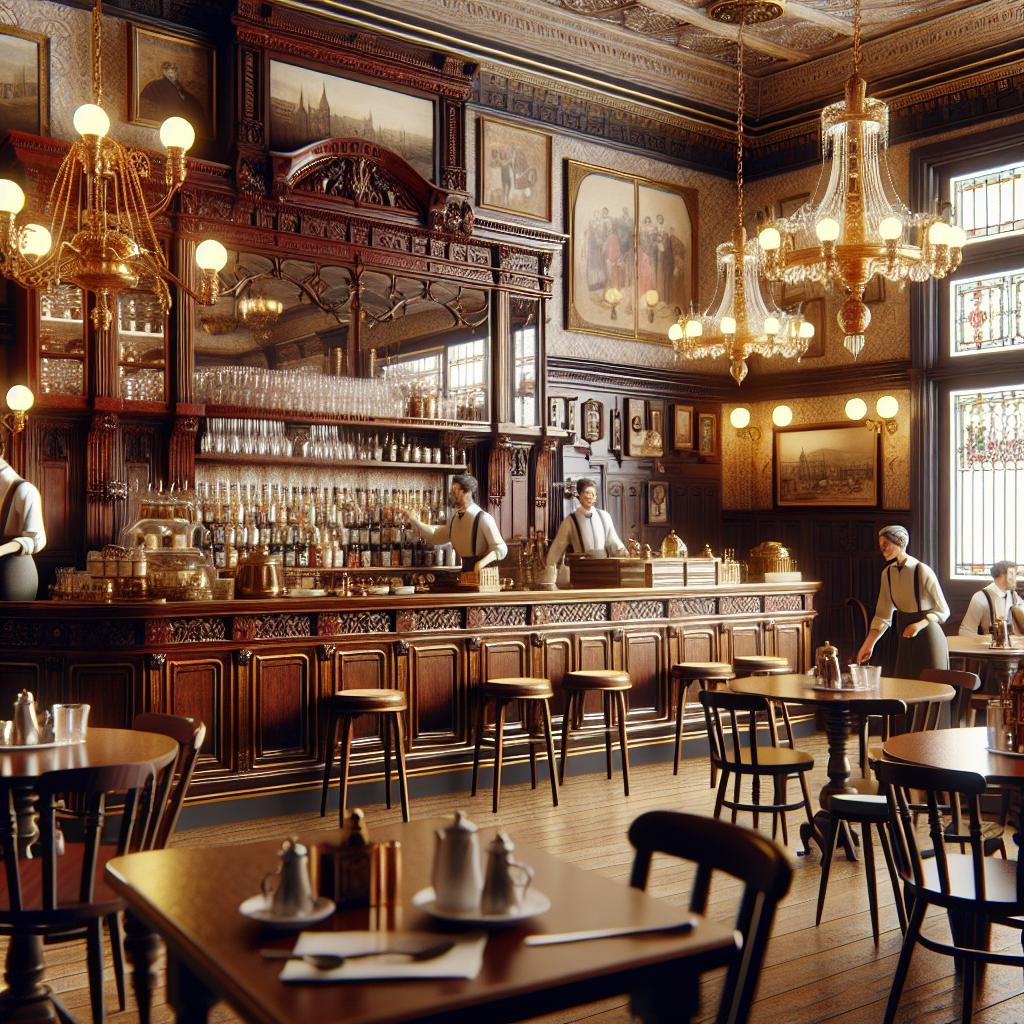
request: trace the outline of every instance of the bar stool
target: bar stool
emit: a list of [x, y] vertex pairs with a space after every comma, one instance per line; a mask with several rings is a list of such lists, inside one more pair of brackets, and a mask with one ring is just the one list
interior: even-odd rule
[[[792, 672], [788, 659], [783, 657], [763, 655], [739, 655], [732, 658], [736, 676], [770, 676], [788, 674]], [[779, 746], [778, 728], [776, 717], [776, 709], [781, 710], [783, 724], [790, 749], [795, 749], [794, 739], [787, 706], [784, 702], [769, 700], [768, 724], [773, 746]]]
[[[568, 672], [563, 679], [563, 688], [568, 696], [563, 718], [559, 772], [559, 783], [564, 784], [570, 730], [575, 723], [578, 733], [603, 732], [605, 739], [607, 778], [612, 778], [612, 759], [613, 703], [617, 713], [619, 741], [622, 761], [624, 795], [629, 796], [629, 775], [625, 694], [633, 687], [628, 673], [614, 670], [588, 670]], [[602, 696], [605, 725], [590, 727], [582, 726], [584, 701], [588, 692], [599, 692]]]
[[387, 807], [391, 808], [391, 741], [390, 736], [392, 729], [396, 749], [403, 821], [410, 821], [401, 714], [407, 710], [407, 700], [404, 692], [394, 689], [352, 689], [338, 691], [325, 700], [328, 714], [326, 733], [327, 742], [320, 815], [326, 814], [328, 792], [339, 723], [342, 728], [340, 758], [339, 826], [343, 827], [346, 807], [353, 721], [358, 716], [368, 714], [378, 715], [382, 729]]
[[[532, 732], [530, 719], [535, 711], [539, 713], [543, 728], [552, 794], [553, 806], [558, 806], [558, 782], [556, 778], [555, 762], [549, 701], [553, 695], [552, 683], [547, 679], [534, 677], [489, 678], [479, 689], [471, 793], [475, 797], [477, 790], [481, 747], [484, 742], [493, 743], [495, 749], [493, 783], [492, 812], [498, 812], [500, 798], [505, 716], [506, 707], [512, 702], [519, 702], [522, 721], [527, 730], [531, 772], [531, 788], [537, 789], [537, 769], [536, 746], [541, 740]], [[493, 735], [485, 736], [485, 713], [487, 704], [493, 701], [495, 707]]]
[[[670, 674], [670, 687], [678, 687], [676, 694], [676, 727], [673, 774], [678, 775], [680, 764], [682, 747], [683, 713], [686, 692], [690, 684], [697, 682], [701, 691], [714, 687], [714, 683], [727, 682], [736, 677], [733, 668], [729, 663], [717, 662], [681, 662], [673, 665]], [[717, 784], [717, 770], [712, 760], [710, 771], [711, 787]], [[709, 728], [708, 736], [710, 741], [711, 733]]]

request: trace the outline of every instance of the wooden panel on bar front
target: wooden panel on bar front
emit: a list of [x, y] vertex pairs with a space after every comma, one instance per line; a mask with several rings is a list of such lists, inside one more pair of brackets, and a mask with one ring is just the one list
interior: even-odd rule
[[315, 711], [315, 664], [312, 651], [276, 654], [254, 654], [250, 669], [250, 687], [253, 767], [311, 762], [317, 759]]
[[566, 635], [544, 635], [540, 637], [539, 658], [539, 675], [550, 680], [554, 690], [554, 696], [551, 702], [552, 715], [559, 715], [564, 711], [565, 701], [562, 689], [562, 682], [564, 675], [573, 669], [573, 637]]
[[624, 670], [628, 671], [632, 685], [628, 700], [630, 717], [661, 718], [667, 717], [664, 692], [664, 680], [666, 676], [664, 631], [658, 629], [634, 628], [625, 630], [623, 645]]
[[[394, 662], [391, 644], [370, 645], [362, 644], [357, 647], [341, 647], [335, 652], [333, 677], [335, 690], [389, 688], [398, 687], [394, 675]], [[368, 737], [378, 737], [380, 733], [379, 716], [366, 715], [357, 717], [353, 724], [353, 737], [357, 740]]]
[[163, 678], [163, 692], [158, 702], [158, 709], [168, 714], [190, 717], [205, 724], [207, 731], [197, 764], [197, 775], [217, 774], [234, 770], [233, 758], [234, 746], [233, 738], [237, 727], [235, 716], [236, 701], [230, 698], [228, 690], [232, 687], [232, 673], [230, 655], [211, 655], [204, 657], [193, 657], [168, 655]]
[[409, 668], [410, 738], [413, 749], [467, 742], [466, 718], [468, 697], [467, 692], [467, 659], [464, 645], [458, 641], [446, 642], [416, 641], [410, 644]]
[[115, 728], [129, 728], [135, 716], [143, 710], [143, 679], [142, 666], [134, 660], [126, 661], [109, 660], [101, 663], [72, 663], [67, 672], [64, 697], [65, 701], [89, 703], [90, 709], [89, 724]]

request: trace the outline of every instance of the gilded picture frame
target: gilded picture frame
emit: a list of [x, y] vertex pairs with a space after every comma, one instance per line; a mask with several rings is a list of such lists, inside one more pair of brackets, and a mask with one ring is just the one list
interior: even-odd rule
[[690, 405], [674, 404], [672, 408], [673, 414], [673, 450], [692, 450], [694, 446], [694, 408]]
[[49, 39], [44, 35], [4, 24], [0, 29], [0, 67], [4, 79], [0, 83], [0, 123], [7, 129], [18, 130], [38, 135], [48, 135], [50, 130], [49, 115]]
[[697, 449], [700, 456], [711, 457], [718, 455], [718, 415], [713, 413], [697, 413]]
[[477, 203], [479, 207], [542, 221], [551, 222], [552, 169], [551, 136], [539, 130], [481, 116], [477, 120]]
[[670, 489], [667, 481], [653, 480], [647, 484], [647, 494], [648, 524], [653, 525], [660, 525], [667, 524], [669, 520], [669, 495]]
[[775, 503], [777, 507], [878, 508], [880, 497], [880, 459], [878, 434], [861, 424], [838, 423], [775, 429], [773, 449]]

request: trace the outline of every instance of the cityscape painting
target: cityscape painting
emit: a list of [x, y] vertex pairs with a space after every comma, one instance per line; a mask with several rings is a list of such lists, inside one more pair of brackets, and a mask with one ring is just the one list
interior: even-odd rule
[[270, 118], [270, 144], [273, 149], [287, 152], [326, 138], [358, 138], [377, 143], [402, 157], [427, 180], [435, 179], [434, 161], [435, 109], [431, 100], [272, 60], [270, 66], [271, 113]]
[[48, 92], [48, 42], [45, 36], [4, 25], [0, 30], [0, 124], [5, 129], [13, 129], [35, 134], [45, 134], [49, 132]]
[[877, 507], [879, 500], [879, 477], [878, 436], [874, 430], [859, 424], [850, 426], [844, 425], [805, 427], [774, 431], [776, 506], [825, 507]]

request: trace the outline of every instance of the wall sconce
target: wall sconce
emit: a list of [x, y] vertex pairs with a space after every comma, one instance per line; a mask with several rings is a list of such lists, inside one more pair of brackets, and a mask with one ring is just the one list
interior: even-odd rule
[[763, 434], [759, 428], [750, 426], [751, 414], [747, 407], [740, 406], [733, 409], [730, 413], [730, 423], [737, 432], [737, 437], [746, 437], [756, 444]]
[[868, 410], [867, 405], [863, 399], [856, 397], [849, 400], [845, 407], [846, 414], [851, 420], [862, 421], [865, 426], [880, 434], [883, 429], [890, 435], [895, 433], [898, 428], [896, 417], [899, 411], [899, 404], [897, 399], [890, 395], [883, 395], [876, 401], [876, 413], [879, 419], [865, 418]]
[[660, 300], [657, 290], [650, 289], [645, 292], [644, 299], [647, 311], [647, 316], [649, 323], [653, 323], [655, 310]]
[[24, 429], [28, 411], [34, 403], [34, 393], [25, 385], [14, 385], [8, 391], [6, 397], [6, 403], [10, 412], [0, 417], [0, 445], [3, 441], [2, 433], [6, 432], [12, 438]]
[[789, 427], [793, 420], [793, 411], [788, 405], [780, 404], [773, 409], [772, 414], [772, 421], [775, 426], [781, 428]]

